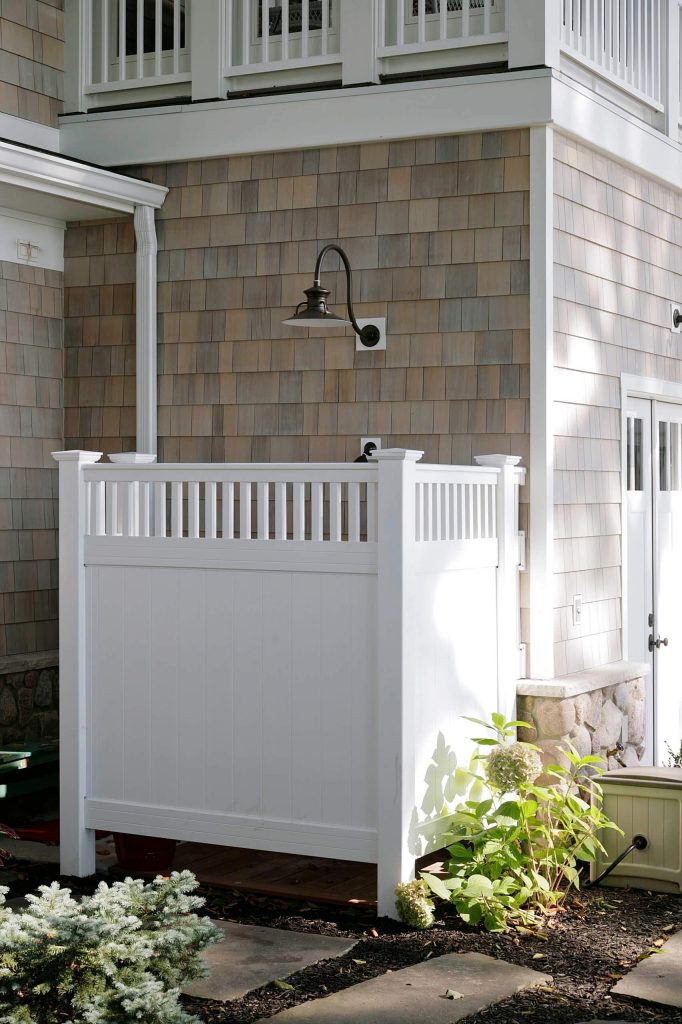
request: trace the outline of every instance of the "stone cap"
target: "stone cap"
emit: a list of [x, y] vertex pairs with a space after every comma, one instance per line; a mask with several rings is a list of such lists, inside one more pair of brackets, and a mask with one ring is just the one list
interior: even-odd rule
[[518, 680], [516, 690], [518, 696], [549, 697], [559, 699], [576, 696], [645, 677], [650, 673], [650, 666], [645, 663], [620, 661], [549, 680]]
[[27, 654], [5, 656], [0, 659], [0, 676], [16, 673], [59, 667], [59, 651], [46, 651]]

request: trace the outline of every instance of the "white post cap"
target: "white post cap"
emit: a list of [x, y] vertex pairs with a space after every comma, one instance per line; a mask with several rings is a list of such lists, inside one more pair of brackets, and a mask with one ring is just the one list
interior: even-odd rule
[[103, 453], [83, 450], [70, 450], [66, 451], [51, 452], [52, 456], [57, 462], [77, 462], [80, 464], [92, 464], [98, 462], [101, 458]]

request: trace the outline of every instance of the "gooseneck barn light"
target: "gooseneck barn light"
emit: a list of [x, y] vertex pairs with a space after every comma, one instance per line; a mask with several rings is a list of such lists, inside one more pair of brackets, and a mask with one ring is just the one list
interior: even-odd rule
[[[351, 325], [365, 347], [370, 348], [374, 347], [379, 343], [381, 336], [379, 328], [371, 323], [361, 328], [355, 317], [352, 302], [352, 271], [348, 257], [342, 248], [334, 244], [329, 244], [322, 249], [317, 258], [315, 268], [313, 286], [303, 291], [307, 298], [299, 304], [294, 314], [282, 322], [288, 325], [301, 327], [316, 328], [326, 324], [330, 326]], [[331, 251], [338, 253], [344, 265], [346, 273], [348, 319], [341, 318], [328, 310], [327, 301], [330, 292], [321, 285], [320, 273], [322, 262], [326, 254]]]

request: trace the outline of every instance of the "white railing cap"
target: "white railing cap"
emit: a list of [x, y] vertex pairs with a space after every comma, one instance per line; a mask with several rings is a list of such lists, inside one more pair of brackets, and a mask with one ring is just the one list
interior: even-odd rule
[[156, 454], [151, 453], [131, 452], [122, 452], [120, 453], [110, 453], [108, 456], [110, 462], [120, 465], [146, 465], [156, 463], [157, 458]]
[[478, 465], [489, 468], [494, 467], [517, 466], [521, 461], [521, 456], [512, 456], [501, 454], [484, 455], [474, 456], [474, 460]]
[[58, 462], [77, 462], [80, 464], [92, 464], [98, 462], [104, 453], [84, 450], [71, 450], [67, 451], [51, 452], [52, 457]]

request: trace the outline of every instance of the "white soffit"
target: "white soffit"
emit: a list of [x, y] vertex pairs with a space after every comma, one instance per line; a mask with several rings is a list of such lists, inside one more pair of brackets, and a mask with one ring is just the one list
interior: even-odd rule
[[120, 213], [132, 214], [137, 206], [161, 207], [167, 193], [167, 189], [102, 168], [92, 166], [54, 154], [0, 141], [0, 206], [21, 213], [60, 220], [104, 219]]
[[60, 119], [63, 152], [108, 166], [165, 162], [429, 136], [516, 128], [550, 121], [549, 69], [522, 71], [414, 82], [386, 83], [380, 86], [325, 90], [306, 94], [296, 93], [215, 102], [71, 115]]

